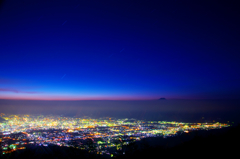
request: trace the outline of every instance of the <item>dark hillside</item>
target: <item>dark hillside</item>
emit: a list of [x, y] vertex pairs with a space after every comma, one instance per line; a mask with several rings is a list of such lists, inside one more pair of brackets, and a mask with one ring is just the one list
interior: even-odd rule
[[134, 157], [139, 158], [155, 158], [156, 156], [181, 157], [187, 158], [200, 157], [229, 157], [237, 155], [238, 150], [240, 146], [237, 146], [240, 141], [239, 132], [240, 134], [240, 124], [239, 126], [223, 129], [225, 130], [212, 130], [208, 131], [192, 132], [188, 134], [183, 134], [179, 136], [168, 138], [167, 139], [155, 138], [143, 140], [139, 142], [133, 143], [128, 146], [126, 151], [126, 155], [118, 158], [129, 158], [129, 159]]
[[52, 146], [45, 147], [43, 146], [32, 146], [26, 148], [28, 149], [16, 151], [10, 154], [8, 154], [0, 156], [1, 159], [64, 159], [79, 158], [83, 159], [88, 158], [100, 158], [100, 157], [94, 154], [91, 154], [86, 151], [78, 149], [76, 149], [72, 147], [68, 147]]

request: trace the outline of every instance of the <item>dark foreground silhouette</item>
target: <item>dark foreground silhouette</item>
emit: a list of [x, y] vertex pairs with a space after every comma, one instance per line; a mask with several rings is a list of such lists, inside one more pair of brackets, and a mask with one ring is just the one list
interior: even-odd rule
[[[166, 138], [159, 137], [155, 138], [147, 138], [137, 142], [132, 143], [129, 145], [123, 148], [125, 155], [120, 155], [112, 157], [122, 159], [127, 158], [131, 159], [136, 158], [161, 158], [166, 157], [171, 158], [175, 157], [194, 158], [198, 157], [211, 158], [226, 157], [231, 158], [239, 155], [238, 153], [239, 149], [240, 133], [240, 123], [237, 126], [215, 130], [209, 130], [195, 131], [188, 133], [186, 133], [172, 137]], [[112, 158], [108, 155], [99, 155], [91, 153], [85, 150], [76, 149], [72, 147], [68, 147], [50, 146], [46, 147], [38, 146], [31, 146], [24, 150], [16, 151], [10, 154], [1, 155], [0, 158], [7, 159], [39, 159], [41, 158], [45, 159], [49, 158], [54, 159], [59, 159], [82, 158], [80, 159], [89, 158]]]

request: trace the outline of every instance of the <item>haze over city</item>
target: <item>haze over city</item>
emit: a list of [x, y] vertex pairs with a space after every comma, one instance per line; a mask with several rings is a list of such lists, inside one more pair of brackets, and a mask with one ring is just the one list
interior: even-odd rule
[[[146, 153], [149, 159], [149, 149], [154, 153], [163, 153], [180, 154], [174, 152], [181, 151], [180, 147], [167, 150], [157, 146], [149, 148], [143, 148], [137, 152], [133, 151], [134, 144], [153, 143], [150, 138], [159, 143], [169, 145], [171, 140], [183, 147], [186, 138], [190, 139], [191, 134], [197, 131], [204, 132], [211, 129], [216, 132], [223, 132], [229, 130], [227, 135], [219, 137], [211, 136], [205, 141], [221, 141], [218, 146], [224, 149], [228, 144], [228, 135], [239, 134], [240, 90], [240, 46], [239, 42], [240, 32], [240, 13], [238, 1], [178, 1], [174, 0], [162, 1], [122, 1], [113, 0], [109, 1], [89, 0], [0, 0], [0, 149], [0, 157], [8, 158], [12, 154], [12, 158], [33, 158], [47, 156], [58, 158], [79, 158], [85, 152], [104, 156], [103, 158], [127, 156], [131, 158], [137, 154]], [[195, 148], [194, 143], [199, 146], [198, 137], [193, 139], [191, 147]], [[223, 151], [217, 148], [218, 153]], [[237, 141], [237, 137], [231, 140]]]

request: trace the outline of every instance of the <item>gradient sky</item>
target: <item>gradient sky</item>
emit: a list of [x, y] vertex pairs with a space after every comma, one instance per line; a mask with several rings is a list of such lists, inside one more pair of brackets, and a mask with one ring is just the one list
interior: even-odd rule
[[240, 98], [240, 22], [240, 12], [237, 1], [172, 1], [135, 1], [113, 0], [109, 1], [73, 0], [5, 0], [0, 3], [0, 99], [29, 99], [60, 100], [100, 100], [104, 99], [111, 100], [126, 100], [157, 99], [163, 97], [170, 99], [218, 99], [222, 98], [231, 99]]

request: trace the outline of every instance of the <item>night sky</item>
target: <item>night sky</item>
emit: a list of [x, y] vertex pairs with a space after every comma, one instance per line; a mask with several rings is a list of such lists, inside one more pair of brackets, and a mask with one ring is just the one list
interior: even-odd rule
[[162, 98], [171, 99], [240, 99], [240, 11], [238, 1], [181, 1], [177, 0], [135, 1], [113, 0], [106, 1], [78, 0], [5, 0], [0, 3], [0, 99], [74, 100], [149, 100]]

